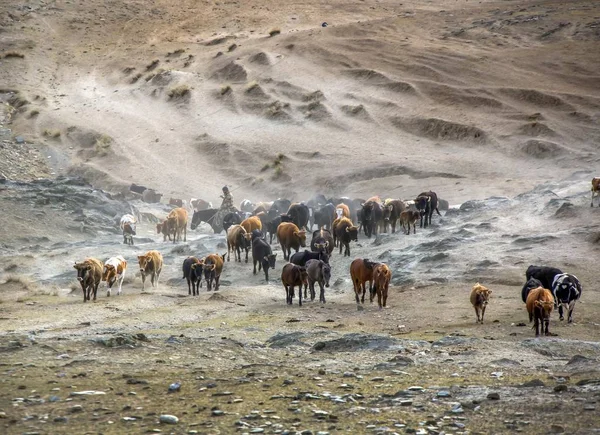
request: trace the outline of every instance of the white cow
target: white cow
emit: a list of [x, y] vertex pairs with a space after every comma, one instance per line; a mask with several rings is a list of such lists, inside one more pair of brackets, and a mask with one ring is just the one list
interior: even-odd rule
[[104, 266], [102, 280], [106, 282], [107, 288], [107, 296], [111, 295], [112, 286], [116, 283], [118, 284], [118, 295], [120, 295], [122, 290], [122, 285], [124, 278], [125, 272], [127, 268], [127, 261], [121, 256], [117, 256], [109, 259], [104, 263]]
[[132, 214], [126, 214], [121, 217], [120, 223], [120, 227], [123, 233], [124, 241], [123, 243], [133, 245], [133, 235], [136, 235], [136, 226], [137, 220]]

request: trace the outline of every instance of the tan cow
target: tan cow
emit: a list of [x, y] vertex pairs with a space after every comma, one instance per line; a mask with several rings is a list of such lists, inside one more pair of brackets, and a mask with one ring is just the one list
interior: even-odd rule
[[214, 280], [215, 283], [215, 291], [218, 291], [220, 286], [219, 282], [223, 267], [225, 255], [215, 254], [211, 254], [204, 258], [203, 270], [207, 284], [207, 291], [212, 291], [212, 286]]
[[336, 212], [337, 218], [341, 218], [344, 217], [349, 219], [351, 218], [350, 214], [350, 210], [348, 206], [344, 203], [340, 203], [334, 208], [336, 208]]
[[392, 274], [390, 268], [386, 264], [380, 263], [382, 264], [377, 264], [373, 270], [373, 285], [374, 289], [370, 296], [370, 301], [372, 302], [375, 294], [377, 295], [378, 303], [380, 311], [384, 307], [386, 307], [389, 285], [391, 280]]
[[127, 261], [121, 256], [117, 256], [109, 259], [104, 263], [104, 268], [103, 272], [102, 281], [106, 282], [108, 287], [107, 292], [107, 297], [110, 297], [113, 284], [116, 282], [118, 285], [118, 289], [117, 294], [120, 295], [122, 290], [122, 285], [124, 278], [125, 272], [127, 268]]
[[167, 225], [169, 233], [173, 235], [173, 243], [181, 240], [181, 234], [183, 231], [184, 241], [186, 241], [187, 229], [188, 214], [185, 208], [180, 207], [172, 210], [167, 217]]
[[163, 258], [160, 252], [154, 250], [150, 250], [145, 254], [138, 257], [138, 261], [143, 284], [142, 287], [142, 292], [144, 292], [146, 275], [151, 275], [151, 281], [152, 287], [157, 287], [160, 274], [162, 269], [163, 263]]
[[257, 229], [258, 230], [262, 230], [262, 222], [259, 216], [251, 216], [246, 219], [243, 220], [240, 225], [246, 230], [247, 234], [251, 235], [253, 230]]
[[78, 263], [76, 262], [73, 267], [77, 270], [77, 277], [82, 289], [84, 298], [84, 302], [89, 301], [93, 292], [93, 300], [96, 301], [98, 287], [102, 279], [103, 265], [101, 261], [94, 258], [87, 258], [82, 262]]
[[[592, 195], [591, 207], [593, 207], [594, 202], [594, 198], [595, 196], [599, 196], [600, 198], [600, 177], [594, 177], [592, 180], [591, 185], [592, 185], [591, 189]], [[600, 201], [599, 203], [599, 208], [600, 206]]]
[[546, 335], [550, 335], [549, 328], [548, 330], [550, 316], [554, 305], [554, 298], [551, 291], [542, 287], [539, 287], [530, 291], [527, 297], [526, 305], [529, 316], [529, 320], [531, 323], [535, 318], [534, 326], [536, 333], [536, 337], [540, 335], [539, 327], [541, 323], [541, 332]]
[[277, 228], [277, 237], [284, 255], [284, 260], [289, 260], [292, 247], [297, 253], [300, 247], [306, 247], [306, 232], [299, 229], [294, 223], [288, 222], [282, 222]]
[[369, 294], [373, 295], [373, 274], [375, 267], [378, 263], [373, 262], [367, 259], [358, 258], [353, 261], [350, 266], [350, 273], [355, 293], [356, 303], [359, 304], [359, 296], [362, 290], [362, 304], [364, 302], [366, 291], [366, 282], [369, 282]]
[[402, 227], [405, 232], [408, 236], [410, 233], [410, 227], [412, 223], [413, 229], [413, 234], [416, 234], [416, 223], [420, 218], [420, 212], [411, 210], [407, 210], [400, 213], [400, 223]]
[[475, 310], [477, 318], [477, 323], [482, 323], [483, 325], [483, 320], [487, 305], [488, 305], [490, 296], [493, 291], [483, 286], [479, 283], [476, 283], [473, 287], [470, 296], [470, 300]]
[[168, 220], [166, 219], [161, 222], [156, 224], [157, 235], [158, 234], [163, 234], [163, 241], [167, 241], [167, 237], [171, 242], [171, 234], [169, 231]]

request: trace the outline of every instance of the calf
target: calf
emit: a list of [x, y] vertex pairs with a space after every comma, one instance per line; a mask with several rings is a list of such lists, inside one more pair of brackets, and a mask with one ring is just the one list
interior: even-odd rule
[[230, 251], [234, 251], [234, 261], [238, 261], [241, 262], [241, 249], [245, 250], [246, 255], [245, 260], [246, 264], [248, 261], [248, 253], [250, 246], [250, 240], [251, 234], [248, 234], [244, 228], [240, 225], [234, 225], [229, 228], [227, 235], [227, 246], [228, 250], [227, 255], [227, 261], [230, 261]]
[[380, 310], [384, 307], [386, 307], [389, 285], [392, 276], [391, 271], [386, 264], [377, 264], [373, 270], [373, 290], [370, 295], [370, 301], [372, 304], [375, 294], [377, 295], [379, 308]]
[[334, 241], [334, 246], [339, 238], [340, 255], [342, 254], [342, 250], [344, 247], [344, 256], [350, 256], [350, 241], [358, 241], [358, 227], [354, 226], [353, 225], [350, 219], [344, 217], [340, 219], [337, 219], [334, 225], [333, 233]]
[[483, 324], [483, 320], [486, 308], [489, 302], [489, 300], [492, 290], [489, 289], [483, 286], [479, 283], [476, 283], [473, 287], [470, 296], [470, 301], [472, 304], [476, 313], [477, 321], [476, 323], [480, 323]]
[[369, 295], [373, 294], [373, 276], [374, 268], [378, 263], [373, 262], [368, 259], [363, 259], [359, 258], [352, 261], [350, 268], [350, 273], [355, 293], [356, 303], [359, 304], [359, 296], [362, 289], [362, 304], [364, 302], [366, 291], [366, 282], [369, 282]]
[[183, 241], [186, 242], [187, 230], [188, 214], [185, 208], [179, 207], [172, 210], [167, 217], [167, 225], [169, 233], [173, 234], [173, 243], [181, 240], [181, 235], [183, 232]]
[[315, 252], [321, 251], [321, 250], [326, 252], [330, 257], [334, 249], [334, 240], [332, 235], [330, 231], [325, 229], [321, 229], [313, 232], [312, 236], [311, 245], [311, 250]]
[[224, 263], [225, 255], [214, 254], [210, 254], [205, 258], [203, 266], [204, 276], [206, 280], [207, 284], [207, 291], [211, 291], [213, 282], [214, 282], [215, 286], [215, 291], [219, 290], [220, 283], [219, 283]]
[[257, 274], [257, 262], [259, 272], [262, 266], [265, 275], [265, 279], [268, 284], [269, 281], [268, 272], [269, 268], [275, 269], [276, 255], [278, 254], [273, 254], [271, 246], [261, 237], [254, 237], [254, 231], [259, 231], [254, 229], [253, 234], [252, 247], [253, 269], [253, 274]]
[[542, 333], [548, 336], [550, 333], [548, 328], [551, 313], [554, 305], [552, 293], [549, 290], [539, 286], [538, 288], [531, 290], [527, 298], [526, 305], [529, 316], [529, 320], [530, 322], [535, 319], [534, 327], [536, 331], [536, 337], [540, 335], [539, 327], [541, 323]]
[[297, 253], [300, 247], [306, 247], [306, 231], [300, 231], [298, 227], [294, 223], [286, 222], [279, 225], [277, 229], [277, 238], [280, 244], [285, 260], [289, 260], [291, 249], [295, 249]]
[[182, 266], [183, 278], [185, 278], [187, 282], [188, 288], [188, 295], [192, 295], [195, 296], [199, 295], [199, 288], [197, 287], [202, 287], [202, 278], [199, 279], [194, 269], [199, 268], [201, 271], [204, 259], [199, 260], [198, 258], [191, 256], [185, 259]]
[[124, 244], [133, 245], [133, 235], [136, 235], [136, 226], [137, 220], [132, 214], [126, 214], [121, 217], [120, 223], [120, 227], [122, 231], [124, 239]]
[[[331, 277], [331, 269], [329, 264], [320, 260], [313, 259], [306, 262], [307, 280], [308, 287], [310, 288], [311, 297], [311, 301], [313, 301], [315, 297], [315, 282], [319, 283], [320, 291], [320, 297], [319, 301], [322, 303], [326, 303], [325, 296], [325, 287], [329, 288], [329, 281]], [[305, 285], [304, 295], [305, 299], [307, 298], [306, 287]]]
[[138, 260], [142, 282], [142, 292], [144, 292], [145, 286], [145, 280], [147, 275], [150, 275], [152, 287], [157, 287], [160, 274], [162, 269], [163, 263], [163, 258], [160, 252], [155, 250], [151, 250], [142, 255], [138, 256]]
[[166, 219], [156, 225], [157, 234], [163, 234], [163, 241], [167, 241], [167, 237], [171, 242], [171, 236], [172, 234], [169, 229], [168, 220]]
[[397, 221], [401, 218], [401, 213], [405, 211], [406, 206], [402, 200], [398, 199], [390, 199], [385, 201], [383, 213], [385, 230], [387, 233], [387, 224], [389, 223], [391, 227], [393, 233], [395, 233]]
[[525, 304], [527, 297], [530, 291], [534, 289], [539, 287], [543, 287], [543, 284], [538, 279], [534, 278], [530, 278], [525, 284], [522, 289], [522, 300]]
[[298, 289], [299, 306], [302, 306], [302, 288], [307, 282], [307, 273], [306, 268], [289, 263], [282, 268], [281, 280], [286, 292], [286, 302], [288, 305], [292, 305], [294, 296], [294, 287], [297, 286], [299, 290]]
[[[594, 199], [595, 195], [600, 197], [600, 177], [595, 177], [592, 179], [591, 186], [592, 197], [591, 202], [591, 206], [592, 208], [594, 203]], [[598, 205], [600, 208], [600, 201]]]
[[329, 263], [329, 257], [327, 253], [323, 251], [315, 252], [305, 250], [302, 252], [298, 252], [292, 255], [288, 262], [301, 266], [305, 266], [308, 261], [313, 259], [320, 260], [324, 261], [325, 263]]
[[93, 300], [96, 301], [98, 287], [102, 279], [103, 267], [102, 262], [94, 258], [86, 258], [84, 261], [79, 263], [75, 262], [74, 267], [77, 271], [77, 277], [82, 289], [85, 302], [90, 300], [93, 292]]
[[436, 193], [431, 191], [426, 192], [421, 192], [415, 200], [415, 206], [418, 211], [420, 215], [420, 228], [426, 227], [431, 224], [431, 218], [435, 210], [440, 217], [441, 215], [438, 209], [438, 198]]
[[408, 210], [401, 212], [400, 217], [400, 223], [402, 227], [405, 232], [405, 234], [410, 235], [410, 227], [412, 223], [413, 229], [413, 234], [416, 234], [416, 223], [420, 217], [420, 212]]
[[558, 305], [559, 317], [561, 321], [564, 320], [563, 311], [563, 306], [568, 312], [568, 323], [572, 323], [573, 319], [572, 315], [576, 301], [581, 297], [582, 287], [576, 276], [566, 273], [555, 276], [552, 288], [552, 292], [554, 297], [555, 305]]
[[118, 285], [118, 289], [117, 294], [120, 295], [122, 290], [122, 285], [124, 278], [125, 272], [127, 268], [127, 261], [121, 256], [117, 256], [109, 259], [104, 263], [104, 266], [102, 280], [106, 282], [108, 287], [107, 292], [107, 297], [110, 297], [113, 284], [116, 282]]

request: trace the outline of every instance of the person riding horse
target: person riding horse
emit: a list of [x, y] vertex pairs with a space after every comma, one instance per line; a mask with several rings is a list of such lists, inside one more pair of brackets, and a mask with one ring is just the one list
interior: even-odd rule
[[214, 218], [215, 222], [214, 221], [215, 226], [221, 228], [222, 226], [224, 217], [228, 214], [237, 211], [233, 203], [233, 197], [229, 190], [227, 186], [222, 187], [223, 195], [219, 195], [222, 199], [222, 203], [219, 209]]

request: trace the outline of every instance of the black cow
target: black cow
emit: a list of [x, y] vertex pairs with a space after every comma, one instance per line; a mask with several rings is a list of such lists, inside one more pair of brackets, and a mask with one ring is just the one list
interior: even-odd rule
[[318, 225], [318, 229], [324, 227], [329, 230], [331, 229], [331, 226], [336, 217], [336, 212], [335, 207], [332, 203], [328, 203], [315, 211], [313, 217], [314, 224]]
[[292, 222], [291, 217], [285, 213], [280, 215], [273, 218], [273, 219], [266, 223], [266, 228], [270, 238], [269, 243], [272, 244], [273, 238], [277, 232], [277, 227], [283, 222]]
[[330, 257], [334, 249], [334, 240], [332, 235], [329, 230], [321, 229], [313, 232], [311, 243], [311, 250], [314, 252], [324, 250]]
[[552, 267], [530, 265], [526, 271], [526, 279], [529, 280], [532, 278], [534, 278], [540, 281], [542, 286], [547, 289], [552, 291], [555, 276], [559, 275], [564, 273], [560, 269]]
[[348, 219], [342, 219], [341, 222], [336, 225], [335, 231], [335, 235], [336, 239], [339, 239], [340, 254], [341, 256], [343, 247], [345, 247], [344, 252], [344, 256], [350, 256], [350, 241], [358, 241], [358, 228], [352, 225], [352, 222]]
[[132, 183], [130, 186], [129, 190], [136, 193], [141, 194], [146, 190], [148, 189], [147, 187], [135, 184], [136, 183]]
[[244, 217], [240, 212], [233, 212], [226, 214], [223, 218], [223, 230], [226, 232], [233, 225], [239, 224], [243, 221]]
[[304, 294], [305, 300], [307, 297], [307, 287], [310, 288], [311, 298], [311, 302], [315, 297], [315, 282], [319, 283], [320, 291], [320, 302], [325, 303], [325, 294], [324, 287], [329, 288], [329, 283], [331, 276], [331, 269], [329, 264], [319, 260], [309, 260], [306, 264], [306, 268], [308, 277], [307, 284], [305, 284]]
[[258, 229], [253, 229], [251, 235], [251, 240], [253, 241], [257, 238], [262, 239], [266, 238], [265, 237], [262, 231]]
[[308, 224], [310, 216], [310, 212], [308, 206], [304, 204], [300, 203], [300, 204], [296, 203], [291, 205], [287, 211], [287, 215], [290, 215], [291, 220], [301, 231], [304, 227], [309, 232]]
[[191, 229], [195, 230], [201, 222], [209, 223], [213, 230], [215, 234], [222, 232], [222, 228], [218, 228], [215, 224], [215, 220], [214, 218], [218, 210], [216, 209], [205, 209], [207, 210], [194, 211], [192, 218], [191, 225]]
[[286, 213], [289, 209], [291, 205], [291, 201], [284, 199], [278, 198], [280, 199], [275, 200], [272, 205], [270, 209], [274, 211], [278, 214]]
[[383, 225], [383, 211], [382, 207], [378, 202], [374, 201], [368, 201], [362, 205], [361, 213], [359, 217], [360, 221], [366, 235], [369, 239], [373, 234], [376, 238], [377, 234], [378, 226]]
[[438, 198], [436, 193], [431, 191], [426, 192], [421, 192], [415, 200], [415, 206], [421, 217], [420, 222], [420, 228], [426, 227], [431, 224], [431, 218], [433, 214], [434, 210], [441, 216], [441, 215], [438, 209]]
[[294, 253], [290, 258], [290, 263], [295, 264], [299, 266], [305, 266], [306, 262], [312, 259], [320, 260], [325, 262], [329, 264], [329, 255], [325, 252], [321, 251], [317, 252], [312, 252], [307, 250], [303, 250], [305, 251]]
[[203, 261], [198, 260], [198, 258], [194, 257], [187, 257], [184, 261], [182, 266], [183, 276], [187, 281], [188, 287], [188, 295], [192, 295], [194, 296], [199, 295], [199, 290], [202, 286], [201, 274], [199, 279], [198, 276], [195, 272], [196, 267], [200, 271], [202, 271], [202, 265]]
[[530, 278], [525, 284], [522, 289], [522, 299], [524, 303], [526, 303], [527, 297], [530, 291], [534, 289], [539, 287], [543, 287], [543, 284], [538, 279], [534, 278]]
[[264, 269], [266, 283], [269, 281], [268, 272], [269, 268], [275, 269], [276, 254], [273, 254], [271, 246], [261, 237], [254, 238], [255, 232], [260, 230], [253, 230], [252, 250], [253, 264], [254, 265], [253, 274], [257, 274], [257, 262], [258, 264], [258, 270]]
[[573, 319], [572, 315], [576, 301], [581, 297], [582, 287], [578, 279], [572, 274], [565, 273], [555, 276], [551, 292], [552, 291], [556, 305], [558, 305], [559, 316], [560, 320], [564, 320], [563, 311], [563, 306], [568, 312], [568, 323], [572, 323]]

